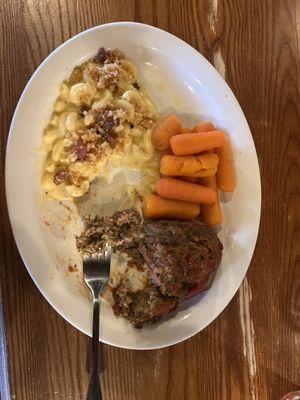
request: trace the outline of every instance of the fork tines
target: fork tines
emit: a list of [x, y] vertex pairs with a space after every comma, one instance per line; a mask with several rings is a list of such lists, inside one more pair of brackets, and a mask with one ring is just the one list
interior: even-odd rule
[[112, 249], [107, 243], [102, 249], [101, 251], [95, 253], [89, 254], [83, 254], [83, 261], [100, 261], [104, 258], [107, 259], [111, 257]]

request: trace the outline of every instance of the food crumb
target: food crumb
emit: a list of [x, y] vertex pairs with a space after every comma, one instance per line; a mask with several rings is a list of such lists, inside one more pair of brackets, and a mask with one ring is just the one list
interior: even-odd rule
[[74, 266], [70, 265], [68, 267], [68, 272], [73, 273], [73, 272], [77, 272], [77, 266], [75, 263]]

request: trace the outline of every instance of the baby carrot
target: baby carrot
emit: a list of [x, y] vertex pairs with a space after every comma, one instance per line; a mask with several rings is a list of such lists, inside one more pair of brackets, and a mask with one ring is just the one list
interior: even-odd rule
[[144, 197], [143, 202], [143, 213], [145, 217], [156, 218], [165, 218], [185, 220], [194, 219], [197, 217], [200, 211], [200, 207], [199, 204], [191, 202], [185, 202], [176, 200], [172, 200], [166, 199], [154, 194], [151, 194]]
[[224, 144], [226, 140], [224, 133], [216, 130], [215, 131], [196, 133], [189, 133], [177, 135], [171, 137], [170, 142], [171, 147], [174, 154], [179, 156], [184, 155], [190, 155], [197, 154], [209, 149], [216, 148]]
[[198, 124], [194, 126], [192, 132], [196, 133], [199, 132], [203, 132], [214, 131], [215, 129], [214, 125], [210, 122], [209, 121], [205, 122], [199, 123]]
[[188, 176], [195, 177], [210, 176], [215, 174], [217, 170], [218, 158], [216, 154], [201, 154], [203, 155], [191, 156], [184, 156], [180, 157], [172, 155], [165, 155], [161, 158], [160, 167], [160, 171], [162, 175], [171, 176]]
[[[201, 207], [201, 215], [203, 220], [207, 225], [212, 226], [218, 225], [222, 223], [222, 215], [219, 201], [217, 196], [216, 201], [212, 204], [203, 204]], [[199, 182], [203, 185], [216, 191], [217, 194], [217, 189], [216, 176], [214, 175], [215, 176], [199, 178]]]
[[182, 126], [180, 121], [176, 115], [172, 114], [168, 115], [162, 119], [154, 131], [152, 135], [152, 143], [155, 149], [160, 150], [164, 150], [168, 149], [169, 145], [170, 138], [174, 135], [181, 134], [182, 130]]
[[217, 172], [217, 183], [218, 189], [224, 192], [233, 192], [235, 185], [235, 180], [232, 159], [232, 154], [231, 147], [227, 139], [223, 145], [215, 149], [215, 151], [219, 157], [219, 164]]
[[208, 204], [212, 204], [216, 201], [217, 197], [216, 191], [214, 189], [196, 184], [194, 183], [186, 182], [171, 178], [160, 178], [156, 184], [156, 191], [160, 196], [171, 199], [191, 202], [198, 203]]

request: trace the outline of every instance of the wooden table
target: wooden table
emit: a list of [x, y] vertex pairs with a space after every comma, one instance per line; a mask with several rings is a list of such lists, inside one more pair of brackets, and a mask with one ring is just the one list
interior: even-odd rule
[[[11, 399], [24, 400], [59, 399], [84, 399], [88, 380], [86, 357], [89, 339], [66, 322], [52, 309], [36, 288], [23, 265], [15, 245], [7, 217], [4, 189], [4, 159], [7, 134], [15, 106], [26, 83], [35, 69], [52, 50], [73, 35], [95, 25], [122, 20], [144, 22], [164, 29], [178, 36], [199, 50], [221, 73], [232, 88], [247, 117], [257, 148], [262, 178], [262, 216], [258, 242], [249, 271], [239, 291], [223, 313], [205, 330], [184, 343], [157, 351], [128, 351], [104, 345], [102, 380], [105, 399], [118, 400], [249, 399], [278, 400], [285, 394], [300, 389], [300, 164], [300, 0], [209, 0], [197, 1], [171, 0], [120, 1], [98, 0], [0, 0], [1, 94], [1, 168], [0, 250], [1, 280], [6, 349], [1, 320], [1, 334], [0, 351], [1, 357], [0, 390], [3, 400], [10, 399], [7, 393], [9, 381]], [[8, 380], [5, 368], [7, 351]]]

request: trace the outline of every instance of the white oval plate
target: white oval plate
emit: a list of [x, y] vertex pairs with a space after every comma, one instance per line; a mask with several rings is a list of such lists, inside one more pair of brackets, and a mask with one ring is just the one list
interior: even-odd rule
[[227, 84], [206, 59], [193, 48], [175, 36], [151, 26], [128, 22], [101, 25], [88, 30], [72, 38], [53, 51], [35, 72], [25, 88], [17, 106], [11, 125], [6, 155], [6, 192], [10, 220], [17, 245], [23, 260], [32, 278], [41, 292], [51, 305], [69, 322], [84, 333], [91, 335], [91, 304], [63, 274], [52, 274], [55, 269], [50, 254], [49, 244], [43, 239], [36, 194], [38, 187], [34, 149], [38, 147], [44, 127], [50, 115], [53, 103], [58, 94], [59, 83], [71, 72], [72, 68], [88, 57], [94, 55], [101, 46], [122, 49], [137, 65], [140, 76], [159, 111], [174, 110], [190, 123], [201, 119], [211, 119], [218, 127], [227, 130], [232, 142], [237, 179], [237, 187], [230, 201], [226, 198], [222, 204], [224, 221], [220, 236], [224, 246], [222, 262], [212, 287], [203, 295], [199, 295], [184, 304], [178, 311], [167, 316], [161, 323], [139, 330], [134, 329], [123, 318], [115, 318], [109, 308], [102, 308], [100, 340], [111, 345], [132, 349], [153, 349], [171, 345], [187, 339], [207, 326], [222, 312], [239, 287], [247, 271], [254, 249], [259, 227], [261, 200], [260, 175], [254, 143], [245, 117], [236, 99]]

